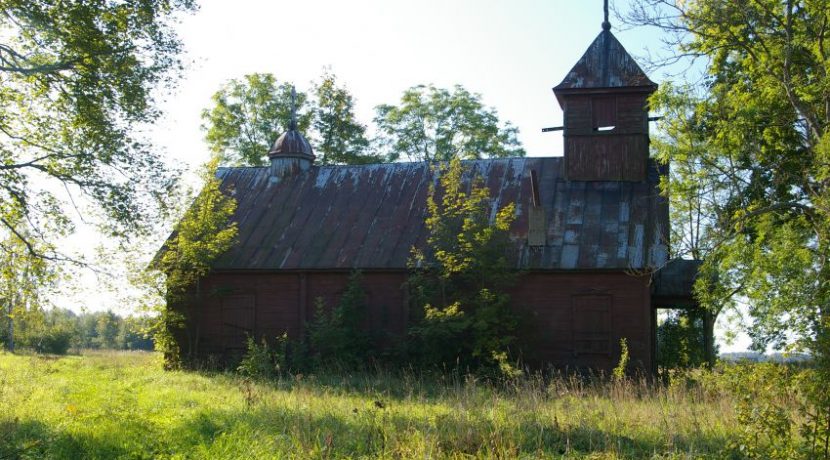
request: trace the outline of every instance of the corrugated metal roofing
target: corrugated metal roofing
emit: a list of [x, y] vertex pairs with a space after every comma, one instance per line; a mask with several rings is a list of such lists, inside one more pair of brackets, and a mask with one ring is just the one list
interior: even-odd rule
[[[391, 163], [359, 166], [314, 166], [307, 172], [275, 182], [270, 180], [268, 168], [220, 168], [217, 174], [238, 203], [235, 219], [239, 226], [238, 243], [216, 263], [216, 269], [318, 270], [333, 269], [405, 269], [412, 246], [423, 246], [427, 236], [424, 224], [428, 186], [437, 181], [437, 176], [426, 163]], [[668, 204], [658, 193], [658, 171], [651, 165], [648, 181], [639, 183], [565, 181], [562, 158], [516, 158], [469, 161], [463, 162], [471, 173], [480, 175], [489, 188], [496, 207], [514, 201], [517, 214], [511, 229], [511, 237], [515, 245], [511, 256], [517, 267], [547, 269], [634, 269], [663, 266], [667, 258]], [[532, 204], [531, 171], [537, 172], [541, 202], [546, 218], [546, 245], [530, 247], [527, 243], [529, 208]]]
[[643, 87], [656, 88], [656, 84], [649, 79], [636, 62], [627, 52], [622, 45], [610, 31], [605, 30], [598, 36], [560, 84], [555, 87], [554, 91], [581, 89], [635, 87]]

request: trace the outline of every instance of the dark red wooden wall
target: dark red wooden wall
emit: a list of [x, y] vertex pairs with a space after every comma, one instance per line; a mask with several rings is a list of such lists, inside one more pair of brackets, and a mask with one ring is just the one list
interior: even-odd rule
[[[646, 370], [651, 369], [652, 358], [650, 297], [647, 278], [619, 272], [531, 272], [522, 276], [512, 294], [513, 305], [525, 320], [521, 336], [525, 345], [524, 359], [536, 368], [548, 366], [610, 370], [616, 365], [620, 354], [619, 339], [627, 338], [632, 363]], [[247, 335], [271, 339], [285, 332], [291, 337], [301, 336], [304, 324], [314, 317], [316, 299], [320, 299], [329, 307], [336, 305], [348, 282], [348, 273], [315, 272], [295, 273], [237, 273], [213, 274], [199, 285], [199, 306], [188, 313], [187, 334], [180, 338], [184, 353], [194, 351], [198, 356], [238, 354], [242, 352]], [[400, 272], [363, 273], [362, 284], [368, 298], [369, 313], [366, 327], [396, 335], [405, 334], [410, 307], [404, 286], [406, 275]]]
[[[581, 94], [564, 96], [564, 125], [566, 173], [569, 180], [604, 181], [643, 181], [646, 177], [648, 154], [648, 112], [646, 106], [647, 94]], [[612, 126], [611, 130], [600, 130]]]

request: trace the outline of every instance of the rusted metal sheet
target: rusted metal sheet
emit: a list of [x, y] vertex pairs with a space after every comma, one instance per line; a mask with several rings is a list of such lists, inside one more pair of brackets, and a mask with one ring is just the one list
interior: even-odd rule
[[636, 62], [627, 52], [622, 45], [610, 31], [602, 31], [560, 84], [553, 89], [558, 92], [565, 90], [600, 88], [646, 87], [657, 87], [654, 83], [649, 79]]
[[[275, 182], [269, 180], [269, 168], [221, 168], [217, 173], [225, 190], [236, 198], [238, 206], [235, 218], [239, 228], [238, 243], [215, 264], [216, 269], [296, 270], [405, 269], [412, 247], [424, 247], [427, 235], [424, 223], [429, 186], [437, 182], [437, 173], [424, 163], [393, 163], [361, 166], [313, 166], [307, 172]], [[492, 193], [494, 209], [514, 202], [517, 215], [510, 231], [514, 245], [510, 255], [517, 268], [556, 269], [619, 269], [661, 267], [666, 261], [668, 206], [658, 195], [659, 176], [655, 165], [650, 163], [647, 181], [638, 183], [565, 181], [562, 158], [516, 158], [469, 161], [464, 163], [469, 172], [463, 178], [468, 184], [473, 176], [480, 176]], [[539, 207], [545, 215], [544, 244], [539, 247], [528, 244], [530, 211], [534, 200], [531, 173], [534, 169], [538, 176]]]
[[694, 296], [694, 285], [698, 277], [702, 261], [686, 259], [673, 259], [654, 274], [652, 285], [652, 292], [653, 306], [658, 307], [674, 308], [685, 307], [694, 307], [698, 306]]

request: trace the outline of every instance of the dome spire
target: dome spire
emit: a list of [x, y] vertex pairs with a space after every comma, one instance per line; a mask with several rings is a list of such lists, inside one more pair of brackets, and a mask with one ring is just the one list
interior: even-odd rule
[[609, 4], [608, 0], [604, 0], [604, 20], [602, 24], [602, 29], [606, 31], [610, 31], [611, 27], [611, 25], [609, 21]]
[[289, 126], [289, 131], [296, 131], [297, 129], [296, 101], [297, 96], [296, 91], [294, 85], [292, 85], [291, 90], [291, 108]]
[[273, 145], [268, 153], [271, 163], [271, 178], [273, 182], [278, 182], [284, 178], [292, 176], [308, 170], [314, 162], [315, 157], [311, 145], [298, 130], [297, 111], [297, 92], [292, 84], [291, 91], [290, 117], [287, 131], [280, 136]]

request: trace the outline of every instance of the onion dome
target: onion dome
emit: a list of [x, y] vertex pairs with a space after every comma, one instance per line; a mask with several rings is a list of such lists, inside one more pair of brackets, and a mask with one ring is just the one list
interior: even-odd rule
[[297, 129], [296, 104], [296, 92], [292, 87], [291, 116], [288, 131], [282, 134], [275, 142], [268, 153], [270, 159], [277, 157], [291, 157], [305, 159], [313, 162], [315, 158], [311, 145], [301, 133]]
[[315, 158], [312, 147], [302, 134], [294, 127], [280, 136], [273, 145], [268, 154], [271, 159], [278, 157], [298, 157], [306, 159], [313, 162]]

